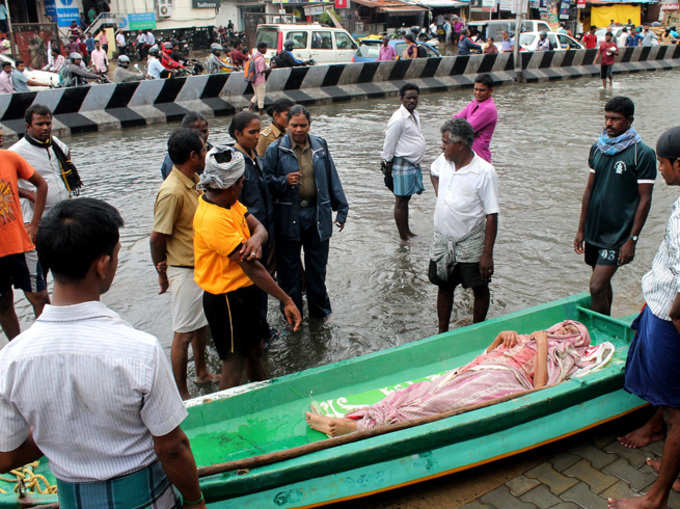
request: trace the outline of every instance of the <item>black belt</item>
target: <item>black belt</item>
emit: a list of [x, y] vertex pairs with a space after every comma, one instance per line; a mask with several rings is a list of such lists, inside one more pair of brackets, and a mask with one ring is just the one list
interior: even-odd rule
[[190, 269], [194, 269], [194, 266], [175, 265], [174, 265], [169, 265], [170, 267], [181, 268]]

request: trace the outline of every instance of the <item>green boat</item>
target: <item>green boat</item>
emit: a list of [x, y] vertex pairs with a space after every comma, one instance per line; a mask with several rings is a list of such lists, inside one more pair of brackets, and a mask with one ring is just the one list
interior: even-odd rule
[[[266, 508], [312, 507], [357, 498], [465, 470], [556, 441], [635, 411], [647, 403], [622, 389], [626, 353], [634, 332], [629, 327], [630, 319], [615, 319], [589, 310], [590, 296], [580, 294], [379, 352], [216, 393], [186, 402], [190, 413], [182, 427], [187, 434], [202, 475], [201, 485], [209, 507]], [[566, 319], [581, 320], [589, 329], [593, 343], [612, 342], [617, 348], [612, 359], [602, 370], [496, 404], [435, 421], [353, 441], [350, 434], [333, 440], [307, 427], [303, 414], [312, 404], [328, 415], [341, 415], [356, 406], [381, 400], [387, 392], [464, 364], [480, 353], [501, 330], [534, 331]], [[15, 493], [0, 495], [0, 507], [19, 507]], [[55, 503], [56, 495], [27, 495], [36, 503]], [[45, 459], [35, 470], [54, 482]], [[229, 470], [208, 475], [211, 465], [227, 463]], [[13, 485], [0, 481], [0, 489], [11, 490]]]

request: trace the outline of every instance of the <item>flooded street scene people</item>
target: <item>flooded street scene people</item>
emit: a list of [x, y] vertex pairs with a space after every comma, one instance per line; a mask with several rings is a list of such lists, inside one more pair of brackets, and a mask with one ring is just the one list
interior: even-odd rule
[[[212, 28], [199, 43], [196, 31], [111, 30], [108, 11], [95, 4], [81, 22], [68, 20], [67, 46], [48, 44], [52, 59], [39, 76], [18, 51], [0, 77], [6, 113], [0, 120], [14, 143], [0, 156], [0, 507], [125, 508], [233, 507], [276, 508], [320, 506], [395, 508], [680, 508], [680, 342], [680, 136], [674, 27], [664, 29], [626, 11], [626, 25], [604, 13], [596, 26], [540, 19], [523, 19], [516, 35], [514, 19], [471, 19], [470, 13], [430, 12], [420, 23], [361, 37], [343, 28], [344, 15], [332, 22], [291, 24], [284, 11], [252, 29]], [[581, 78], [553, 80], [559, 66], [585, 70]], [[633, 74], [653, 61], [669, 69]], [[64, 113], [71, 102], [82, 101], [82, 112]], [[514, 72], [512, 50], [520, 50], [520, 71]], [[410, 6], [422, 15], [433, 7]]]

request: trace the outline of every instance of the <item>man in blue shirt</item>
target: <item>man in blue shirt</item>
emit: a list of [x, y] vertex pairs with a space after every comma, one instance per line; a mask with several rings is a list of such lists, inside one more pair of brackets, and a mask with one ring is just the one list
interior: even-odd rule
[[161, 79], [161, 75], [166, 69], [161, 63], [158, 57], [159, 56], [159, 52], [158, 48], [152, 48], [148, 51], [147, 70], [147, 75], [151, 77], [151, 79]]
[[14, 89], [17, 93], [30, 91], [28, 86], [40, 86], [49, 87], [51, 83], [46, 83], [28, 78], [25, 74], [25, 61], [18, 59], [16, 61], [16, 69], [12, 73], [11, 78]]
[[473, 42], [470, 38], [470, 33], [469, 29], [466, 29], [464, 34], [461, 37], [458, 43], [458, 55], [469, 55], [471, 52], [471, 50], [476, 50], [477, 52], [481, 52], [481, 46]]

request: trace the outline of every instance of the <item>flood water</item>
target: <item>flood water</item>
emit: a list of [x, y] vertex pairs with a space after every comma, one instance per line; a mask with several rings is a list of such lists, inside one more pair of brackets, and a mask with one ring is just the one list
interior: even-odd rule
[[[587, 174], [588, 151], [603, 127], [603, 105], [613, 95], [628, 95], [636, 104], [635, 126], [645, 142], [653, 146], [663, 130], [676, 124], [680, 103], [678, 70], [616, 77], [615, 92], [599, 90], [597, 78], [550, 83], [500, 87], [494, 95], [500, 116], [492, 144], [493, 160], [499, 176], [501, 209], [495, 259], [490, 318], [587, 290], [590, 270], [571, 249]], [[425, 171], [426, 192], [411, 199], [411, 227], [419, 235], [409, 243], [399, 241], [392, 215], [393, 199], [378, 170], [385, 124], [399, 104], [398, 97], [312, 107], [312, 132], [327, 139], [351, 207], [345, 230], [333, 234], [326, 278], [334, 313], [327, 323], [310, 325], [307, 319], [296, 335], [287, 330], [270, 298], [270, 321], [283, 332], [267, 353], [267, 363], [272, 377], [410, 342], [436, 333], [435, 288], [427, 281], [427, 268], [435, 197]], [[171, 324], [168, 295], [158, 295], [156, 276], [150, 260], [148, 237], [151, 230], [154, 198], [161, 181], [159, 170], [168, 136], [174, 126], [155, 126], [119, 132], [84, 135], [67, 140], [86, 186], [82, 195], [104, 199], [118, 208], [125, 219], [117, 278], [103, 301], [136, 327], [155, 335], [170, 349]], [[642, 303], [640, 279], [650, 265], [678, 190], [668, 187], [658, 175], [650, 215], [639, 241], [635, 261], [621, 269], [614, 279], [614, 315], [626, 315], [638, 311]], [[424, 169], [440, 154], [439, 126], [471, 99], [471, 89], [447, 92], [422, 95], [419, 110], [428, 147]], [[471, 293], [459, 290], [455, 296], [454, 326], [468, 324], [471, 316]], [[228, 118], [211, 120], [211, 142], [228, 141]], [[33, 319], [25, 300], [16, 299], [23, 328]], [[216, 368], [218, 361], [212, 348], [211, 361]]]

